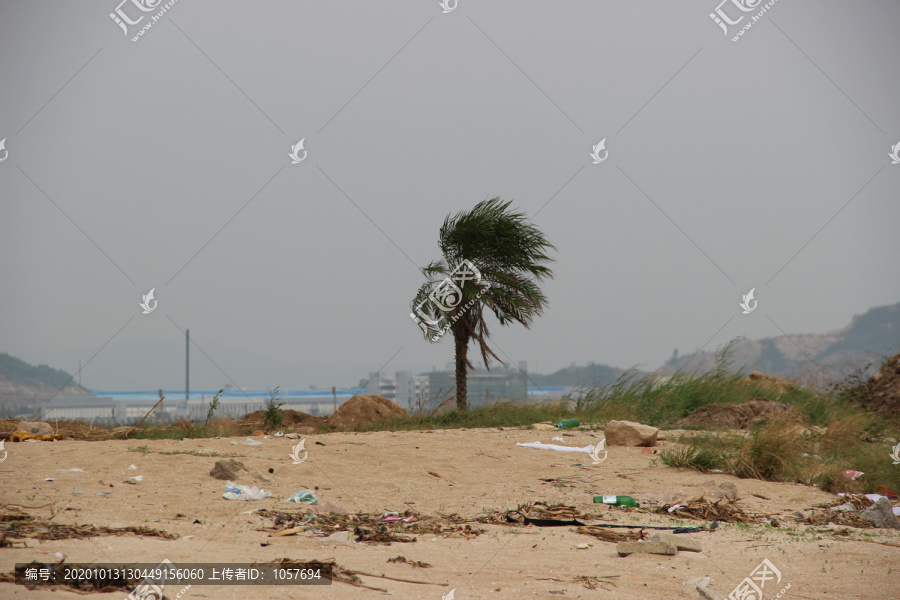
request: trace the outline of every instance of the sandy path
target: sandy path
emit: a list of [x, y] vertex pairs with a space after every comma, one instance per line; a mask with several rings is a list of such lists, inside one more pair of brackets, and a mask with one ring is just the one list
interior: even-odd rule
[[[57, 514], [57, 522], [116, 526], [150, 525], [191, 539], [165, 540], [125, 536], [43, 542], [27, 539], [28, 547], [0, 550], [0, 570], [10, 572], [15, 562], [56, 562], [55, 552], [67, 553], [69, 562], [205, 562], [332, 558], [348, 569], [449, 585], [445, 587], [362, 577], [366, 584], [382, 588], [398, 599], [439, 599], [454, 588], [456, 599], [586, 598], [607, 599], [697, 599], [697, 591], [681, 582], [707, 575], [713, 578], [710, 587], [726, 595], [766, 557], [783, 573], [782, 585], [792, 585], [783, 598], [894, 600], [900, 598], [900, 548], [842, 539], [792, 522], [788, 515], [833, 498], [808, 486], [737, 479], [728, 475], [705, 475], [658, 466], [638, 448], [610, 447], [607, 461], [596, 467], [571, 466], [590, 459], [585, 455], [517, 448], [516, 442], [552, 442], [553, 432], [485, 429], [424, 432], [337, 433], [307, 437], [308, 461], [293, 466], [289, 457], [292, 440], [274, 437], [255, 447], [231, 444], [244, 438], [188, 440], [29, 443], [7, 444], [10, 456], [0, 467], [2, 503], [38, 506], [53, 502], [68, 509]], [[691, 534], [703, 543], [703, 553], [679, 552], [676, 556], [636, 555], [617, 557], [614, 545], [575, 533], [572, 527], [541, 529], [486, 525], [487, 533], [471, 540], [419, 535], [418, 542], [386, 546], [323, 542], [305, 535], [275, 538], [255, 529], [272, 524], [245, 510], [297, 506], [279, 502], [298, 490], [318, 486], [319, 498], [354, 512], [404, 511], [409, 505], [422, 514], [455, 513], [473, 517], [486, 509], [509, 510], [524, 502], [564, 503], [591, 512], [593, 494], [629, 494], [641, 500], [676, 492], [699, 496], [707, 482], [735, 482], [745, 511], [783, 514], [782, 527], [721, 525], [717, 532]], [[216, 458], [159, 452], [235, 452], [248, 468], [271, 476], [273, 499], [254, 503], [223, 500], [224, 483], [207, 475]], [[193, 586], [181, 598], [373, 598], [383, 594], [338, 583], [327, 587]], [[630, 514], [600, 506], [623, 524], [699, 525], [655, 515]], [[67, 591], [32, 591], [10, 584], [0, 584], [0, 598], [75, 598]], [[580, 576], [617, 575], [615, 588], [591, 590], [567, 580]], [[900, 542], [900, 531], [851, 529], [851, 537]], [[566, 445], [583, 446], [597, 442], [589, 433], [566, 434]], [[434, 565], [429, 570], [386, 561], [399, 555]], [[540, 480], [563, 477], [578, 479], [572, 487], [560, 487]], [[135, 474], [144, 476], [137, 486], [122, 483]], [[29, 509], [30, 514], [49, 517], [49, 508]], [[454, 484], [427, 474], [432, 471], [448, 477]], [[123, 598], [120, 592], [90, 598]], [[56, 471], [75, 467], [85, 469], [83, 473]], [[109, 499], [96, 495], [98, 490], [113, 492]], [[576, 544], [594, 544], [580, 551]], [[753, 491], [771, 499], [750, 496]]]

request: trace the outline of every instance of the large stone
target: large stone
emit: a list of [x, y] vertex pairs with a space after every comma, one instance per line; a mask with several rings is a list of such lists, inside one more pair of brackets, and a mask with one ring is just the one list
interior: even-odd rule
[[17, 427], [17, 431], [22, 431], [36, 435], [52, 435], [54, 434], [52, 426], [48, 423], [38, 421], [34, 422], [26, 421], [20, 421]]
[[727, 598], [722, 594], [716, 591], [703, 587], [697, 586], [696, 589], [698, 591], [700, 600], [727, 600]]
[[867, 521], [874, 523], [878, 528], [891, 528], [900, 529], [900, 519], [894, 515], [891, 502], [885, 497], [881, 497], [874, 505], [866, 509], [860, 513], [860, 517]]
[[669, 533], [655, 533], [650, 539], [651, 542], [663, 542], [675, 545], [678, 551], [683, 551], [701, 552], [702, 548], [700, 543], [698, 540], [681, 535]]
[[617, 551], [620, 556], [625, 556], [635, 553], [644, 553], [664, 555], [674, 555], [678, 552], [676, 545], [670, 543], [657, 541], [625, 541], [617, 543]]
[[630, 421], [610, 421], [607, 425], [604, 431], [606, 441], [608, 446], [655, 446], [659, 430], [654, 427]]
[[227, 461], [217, 461], [209, 474], [213, 477], [222, 480], [236, 480], [238, 477], [238, 471], [246, 470], [246, 468], [242, 462], [230, 459]]

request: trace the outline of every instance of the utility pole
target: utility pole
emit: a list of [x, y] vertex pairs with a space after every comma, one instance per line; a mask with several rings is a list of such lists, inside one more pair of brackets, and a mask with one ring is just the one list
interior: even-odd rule
[[81, 387], [81, 377], [82, 363], [80, 359], [79, 359], [78, 378], [79, 383], [79, 387]]
[[189, 330], [186, 330], [186, 373], [185, 396], [186, 402], [189, 398], [189, 359], [190, 341], [190, 337]]

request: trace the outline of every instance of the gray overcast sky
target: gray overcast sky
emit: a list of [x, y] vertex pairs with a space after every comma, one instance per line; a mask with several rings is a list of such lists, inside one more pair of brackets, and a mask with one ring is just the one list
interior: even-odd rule
[[[762, 8], [743, 13], [730, 0], [720, 8], [731, 19], [746, 15], [726, 36], [710, 17], [717, 1], [462, 1], [446, 15], [436, 1], [178, 1], [135, 43], [130, 38], [160, 9], [142, 14], [130, 0], [120, 8], [132, 20], [148, 15], [126, 35], [110, 17], [118, 1], [52, 2], [0, 2], [0, 133], [10, 154], [0, 166], [0, 350], [74, 372], [84, 360], [83, 384], [97, 389], [183, 386], [183, 329], [192, 330], [192, 387], [295, 387], [355, 384], [367, 371], [440, 368], [453, 357], [450, 338], [430, 346], [408, 315], [410, 301], [424, 276], [416, 269], [439, 257], [435, 236], [444, 217], [492, 196], [515, 200], [557, 247], [556, 279], [546, 284], [550, 307], [531, 329], [493, 327], [497, 353], [545, 373], [575, 362], [656, 368], [673, 352], [715, 347], [737, 336], [759, 337], [835, 329], [871, 307], [899, 301], [900, 168], [887, 155], [900, 138], [900, 72], [897, 68], [898, 1], [779, 0], [735, 43], [730, 38]], [[754, 286], [759, 309], [745, 316], [737, 303]], [[159, 307], [145, 316], [137, 303], [153, 287]], [[605, 137], [608, 160], [592, 165], [591, 147]], [[295, 166], [287, 153], [303, 137], [308, 156]]]

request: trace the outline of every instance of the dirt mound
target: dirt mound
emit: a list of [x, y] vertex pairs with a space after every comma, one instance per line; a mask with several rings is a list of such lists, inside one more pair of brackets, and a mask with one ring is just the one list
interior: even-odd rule
[[710, 426], [736, 428], [743, 429], [755, 424], [767, 421], [776, 416], [784, 416], [797, 423], [806, 426], [812, 426], [811, 421], [807, 415], [794, 407], [780, 402], [771, 401], [759, 396], [754, 396], [749, 400], [739, 404], [724, 405], [712, 404], [699, 408], [689, 415], [672, 424], [676, 427], [691, 426]]
[[[304, 429], [300, 433], [307, 432], [305, 428], [319, 429], [327, 420], [323, 417], [316, 417], [303, 412], [288, 409], [279, 411], [282, 417], [282, 425], [276, 428], [288, 433]], [[265, 430], [265, 410], [259, 410], [233, 422], [237, 432], [236, 435], [250, 435], [256, 431]], [[224, 419], [220, 419], [213, 422], [224, 421]]]
[[391, 416], [406, 416], [406, 410], [390, 400], [378, 395], [356, 395], [340, 406], [337, 411], [327, 419], [327, 424], [339, 430], [352, 430]]
[[868, 410], [890, 416], [900, 417], [900, 353], [885, 360], [878, 372], [865, 382], [849, 391], [850, 399], [860, 404]]

